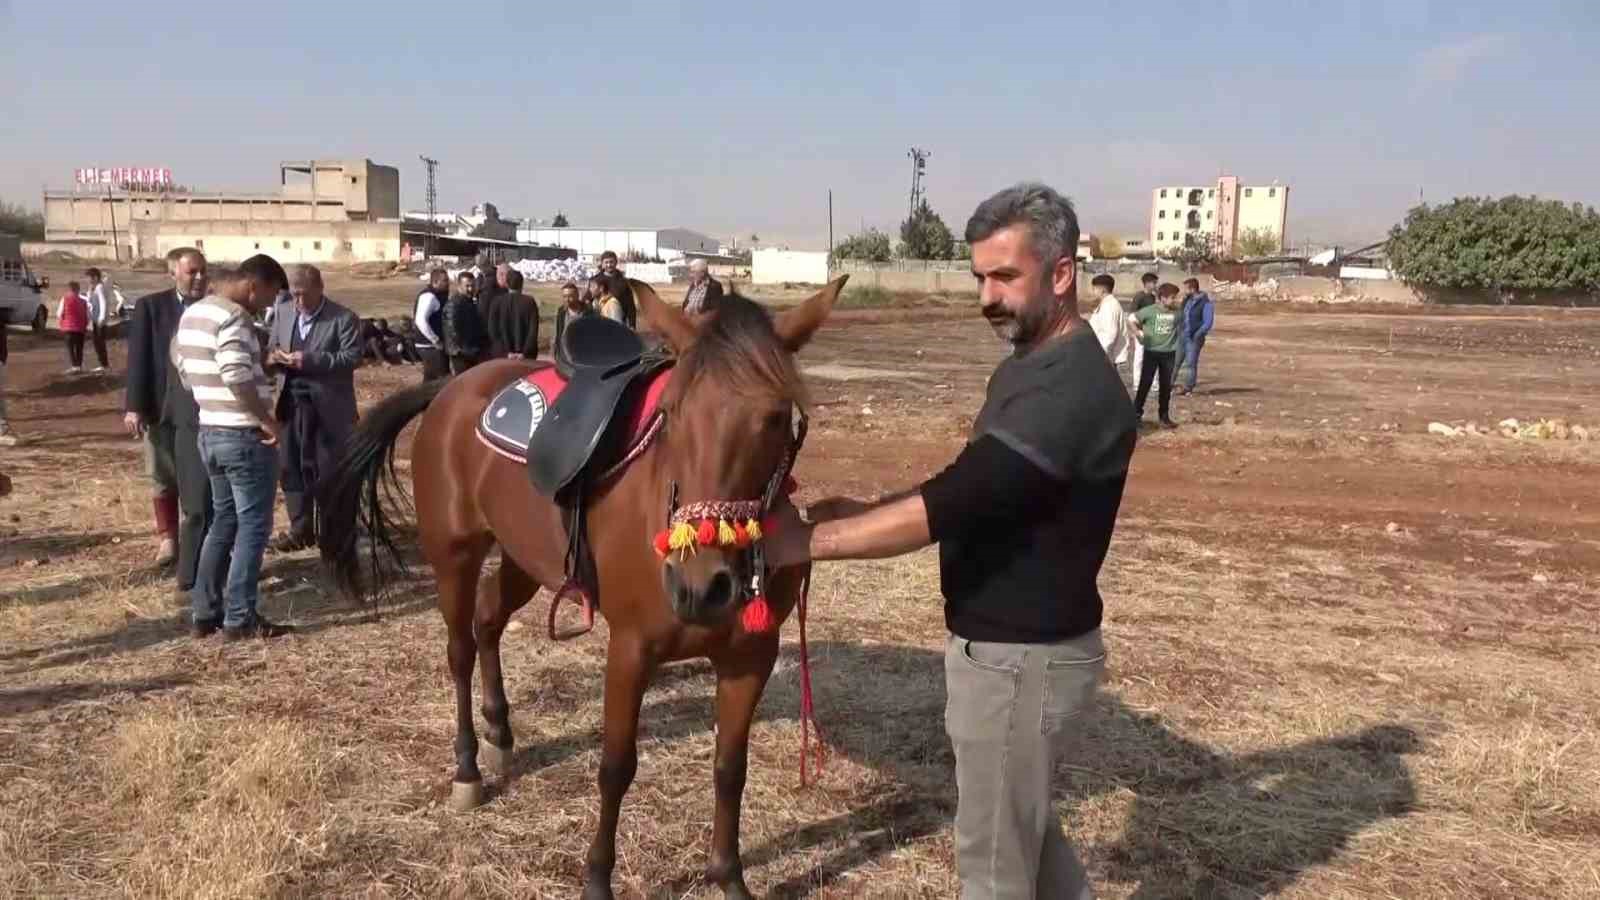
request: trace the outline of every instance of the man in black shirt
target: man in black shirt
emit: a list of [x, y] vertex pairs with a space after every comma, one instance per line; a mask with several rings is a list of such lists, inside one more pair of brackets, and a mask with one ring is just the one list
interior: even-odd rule
[[1130, 399], [1090, 327], [1077, 313], [1075, 251], [1080, 231], [1070, 202], [1042, 184], [1018, 184], [980, 204], [966, 228], [983, 315], [1015, 352], [994, 371], [969, 444], [949, 467], [912, 493], [873, 505], [835, 498], [812, 506], [810, 524], [785, 505], [767, 551], [773, 568], [813, 561], [897, 556], [938, 541], [946, 624], [952, 635], [946, 651], [947, 729], [955, 749], [958, 792], [956, 847], [963, 899], [1002, 897], [1090, 897], [1086, 876], [1052, 809], [1050, 782], [1055, 763], [1070, 748], [1104, 667], [1098, 573], [1109, 547], [1138, 427]]
[[511, 269], [505, 276], [507, 291], [496, 298], [496, 304], [491, 310], [488, 324], [492, 341], [496, 342], [504, 357], [523, 359], [535, 359], [538, 353], [539, 311], [536, 299], [523, 293], [524, 279], [520, 272]]

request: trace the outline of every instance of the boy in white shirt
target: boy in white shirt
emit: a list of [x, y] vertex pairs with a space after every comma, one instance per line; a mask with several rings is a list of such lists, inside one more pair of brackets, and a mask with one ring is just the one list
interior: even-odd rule
[[1132, 369], [1134, 358], [1129, 316], [1114, 293], [1115, 281], [1111, 275], [1101, 274], [1093, 278], [1090, 285], [1090, 295], [1098, 302], [1090, 318], [1090, 324], [1108, 357], [1116, 366], [1126, 385], [1137, 385], [1138, 373]]

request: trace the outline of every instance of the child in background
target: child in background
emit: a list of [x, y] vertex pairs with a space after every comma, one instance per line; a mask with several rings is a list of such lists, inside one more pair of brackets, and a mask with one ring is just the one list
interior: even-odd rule
[[81, 295], [79, 281], [69, 281], [67, 292], [63, 295], [58, 305], [57, 316], [59, 330], [65, 335], [70, 366], [66, 374], [78, 374], [82, 372], [83, 359], [86, 335], [89, 328], [90, 313], [88, 303]]
[[1157, 292], [1157, 302], [1138, 310], [1134, 315], [1134, 325], [1144, 349], [1143, 361], [1135, 403], [1137, 413], [1142, 422], [1145, 404], [1153, 378], [1159, 374], [1159, 420], [1162, 427], [1171, 429], [1178, 426], [1170, 419], [1170, 402], [1173, 384], [1175, 360], [1179, 337], [1177, 312], [1179, 289], [1172, 283], [1162, 283]]

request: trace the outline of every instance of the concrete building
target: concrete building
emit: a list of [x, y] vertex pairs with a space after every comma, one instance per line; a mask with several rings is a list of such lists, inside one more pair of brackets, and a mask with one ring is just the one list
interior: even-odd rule
[[159, 256], [174, 246], [194, 245], [209, 238], [208, 255], [225, 261], [244, 258], [232, 254], [248, 248], [252, 252], [296, 250], [303, 241], [305, 254], [289, 257], [289, 261], [356, 261], [399, 257], [399, 169], [362, 160], [280, 162], [278, 190], [263, 192], [175, 192], [167, 190], [45, 190], [44, 195], [46, 244], [88, 256], [110, 256], [112, 248], [122, 258]]
[[1289, 186], [1280, 184], [1240, 186], [1237, 176], [1223, 175], [1213, 185], [1160, 187], [1153, 189], [1149, 231], [1150, 247], [1157, 255], [1181, 249], [1189, 242], [1215, 238], [1220, 254], [1229, 255], [1240, 235], [1252, 230], [1264, 231], [1276, 237], [1278, 251], [1285, 245]]
[[720, 241], [703, 234], [682, 228], [649, 228], [523, 227], [516, 230], [516, 239], [521, 242], [572, 249], [585, 258], [593, 258], [608, 250], [624, 258], [633, 253], [670, 262], [682, 259], [686, 252], [703, 253], [718, 253]]

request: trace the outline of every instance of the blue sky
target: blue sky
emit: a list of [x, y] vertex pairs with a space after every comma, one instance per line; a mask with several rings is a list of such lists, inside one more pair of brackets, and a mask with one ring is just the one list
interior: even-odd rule
[[931, 148], [927, 196], [957, 232], [981, 197], [1020, 178], [1041, 178], [1074, 197], [1087, 231], [1143, 232], [1154, 185], [1207, 181], [1226, 170], [1250, 183], [1291, 183], [1290, 240], [1378, 238], [1417, 198], [1518, 192], [1600, 204], [1593, 158], [1600, 154], [1600, 5], [1592, 2], [1337, 2], [1217, 0], [1127, 3], [682, 3], [305, 3], [55, 3], [0, 0], [5, 137], [0, 143], [0, 198], [37, 207], [42, 186], [68, 187], [75, 166], [164, 165], [195, 188], [271, 188], [280, 158], [363, 156], [400, 167], [404, 206], [421, 206], [424, 183], [419, 153], [439, 158], [440, 205], [460, 209], [488, 199], [509, 215], [548, 217], [561, 208], [575, 224], [684, 225], [719, 236], [825, 247], [827, 190], [833, 188], [836, 233], [896, 225], [906, 212], [910, 145]]

